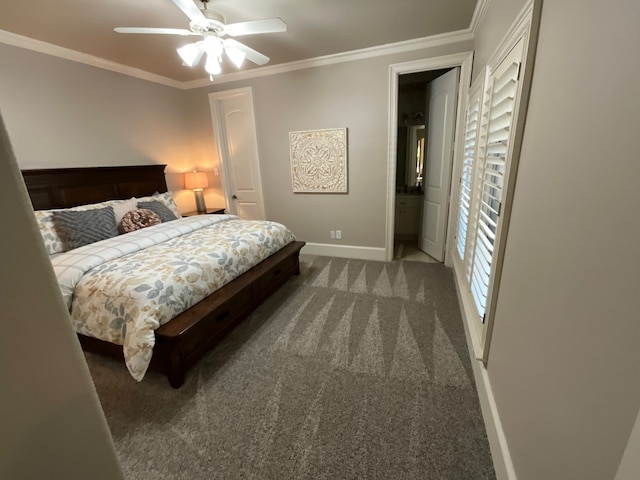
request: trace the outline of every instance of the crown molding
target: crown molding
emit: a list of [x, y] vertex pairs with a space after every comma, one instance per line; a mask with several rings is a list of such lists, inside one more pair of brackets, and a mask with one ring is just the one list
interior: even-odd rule
[[475, 36], [477, 30], [482, 22], [489, 7], [492, 0], [478, 0], [476, 5], [472, 19], [468, 30]]
[[[221, 75], [215, 78], [215, 84], [220, 84], [278, 74], [299, 70], [342, 63], [436, 47], [466, 41], [473, 40], [475, 30], [486, 10], [490, 0], [478, 0], [470, 26], [466, 29], [415, 39], [361, 49], [292, 62]], [[0, 30], [0, 42], [33, 51], [88, 65], [159, 84], [183, 90], [206, 87], [212, 85], [211, 81], [207, 78], [183, 82], [70, 49], [16, 34], [8, 31]]]
[[[239, 72], [221, 75], [215, 78], [214, 84], [218, 84], [284, 73], [299, 70], [336, 64], [388, 55], [407, 52], [472, 40], [473, 36], [469, 29], [466, 29], [427, 37], [345, 52], [271, 66]], [[208, 79], [202, 79], [189, 82], [184, 82], [182, 88], [187, 89], [206, 87], [212, 84]]]
[[183, 82], [172, 79], [111, 61], [98, 57], [48, 43], [6, 31], [0, 29], [0, 43], [6, 44], [83, 64], [88, 65], [122, 74], [136, 78], [175, 88], [182, 88]]
[[534, 0], [526, 0], [526, 2], [506, 33], [488, 61], [487, 68], [490, 74], [508, 54], [520, 38], [529, 33], [531, 26], [533, 15]]

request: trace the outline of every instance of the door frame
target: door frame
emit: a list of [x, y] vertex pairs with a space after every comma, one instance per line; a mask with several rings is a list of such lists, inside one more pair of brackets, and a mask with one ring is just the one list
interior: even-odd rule
[[[212, 92], [208, 95], [209, 99], [214, 138], [216, 145], [222, 189], [225, 202], [225, 206], [228, 213], [238, 214], [235, 205], [232, 201], [230, 193], [232, 189], [230, 182], [228, 150], [228, 143], [226, 139], [225, 124], [220, 105], [223, 100], [239, 95], [248, 95], [250, 99], [250, 105], [249, 112], [253, 126], [254, 132], [256, 132], [253, 95], [251, 87], [243, 87], [234, 89]], [[257, 144], [257, 137], [253, 140], [258, 169], [256, 173], [257, 178], [256, 180], [260, 185], [260, 206], [262, 218], [266, 218], [263, 187], [261, 176], [261, 164]]]
[[[469, 51], [455, 54], [401, 63], [389, 65], [389, 90], [388, 99], [389, 103], [388, 130], [387, 181], [386, 226], [385, 259], [390, 262], [393, 258], [394, 229], [395, 217], [397, 134], [398, 94], [399, 75], [439, 69], [460, 67], [460, 73], [458, 87], [458, 100], [456, 108], [456, 115], [451, 174], [451, 178], [459, 178], [461, 163], [461, 154], [464, 150], [463, 138], [462, 134], [465, 110], [468, 99], [468, 92], [471, 82], [471, 73], [473, 57], [473, 51]], [[452, 201], [456, 203], [459, 192], [459, 184], [452, 181], [448, 203], [444, 264], [451, 267], [453, 256], [450, 252], [454, 245], [455, 233], [454, 229], [456, 206]]]

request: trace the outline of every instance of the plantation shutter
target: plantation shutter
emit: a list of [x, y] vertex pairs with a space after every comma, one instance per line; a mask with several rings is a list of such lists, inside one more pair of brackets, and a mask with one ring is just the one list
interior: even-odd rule
[[480, 121], [480, 104], [481, 90], [478, 88], [478, 92], [470, 97], [466, 120], [465, 133], [465, 141], [464, 154], [460, 186], [460, 201], [458, 222], [457, 243], [457, 248], [460, 259], [464, 260], [467, 239], [468, 225], [471, 208], [471, 199], [472, 179], [477, 148], [478, 133]]
[[480, 151], [479, 165], [481, 176], [478, 183], [477, 200], [477, 215], [474, 223], [475, 233], [473, 249], [473, 258], [470, 264], [471, 291], [480, 317], [484, 319], [487, 299], [492, 270], [494, 251], [499, 218], [501, 214], [505, 174], [508, 159], [512, 128], [512, 118], [518, 86], [522, 46], [520, 42], [506, 57], [488, 79], [485, 95], [485, 109], [482, 113], [483, 128], [481, 141], [483, 147]]

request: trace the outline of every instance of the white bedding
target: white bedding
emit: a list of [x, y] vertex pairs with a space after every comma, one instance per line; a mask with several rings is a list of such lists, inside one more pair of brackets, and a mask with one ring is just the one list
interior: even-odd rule
[[64, 298], [69, 308], [72, 322], [78, 333], [123, 345], [125, 361], [132, 376], [139, 381], [144, 377], [151, 358], [155, 340], [154, 330], [274, 253], [295, 239], [292, 233], [280, 223], [264, 221], [246, 221], [232, 215], [202, 215], [164, 223], [98, 242], [64, 253], [53, 256], [51, 260]]

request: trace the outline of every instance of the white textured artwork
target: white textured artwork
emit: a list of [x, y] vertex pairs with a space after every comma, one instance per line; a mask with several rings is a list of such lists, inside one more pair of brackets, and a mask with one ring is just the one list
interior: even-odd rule
[[347, 193], [347, 128], [330, 129], [290, 132], [290, 150], [293, 193]]

